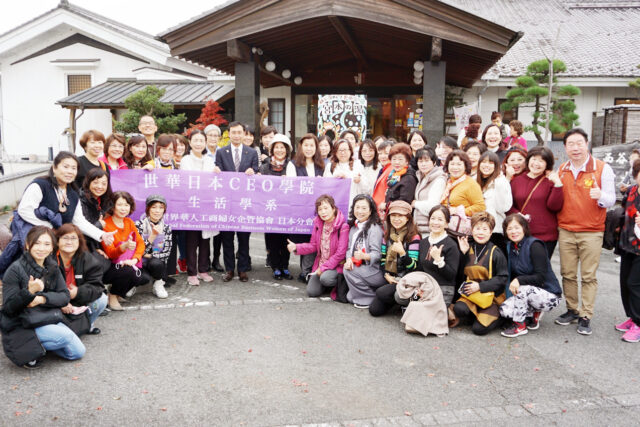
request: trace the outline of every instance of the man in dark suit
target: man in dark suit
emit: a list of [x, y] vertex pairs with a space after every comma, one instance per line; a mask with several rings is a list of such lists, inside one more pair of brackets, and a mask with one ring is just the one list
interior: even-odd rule
[[[230, 145], [217, 150], [215, 162], [216, 165], [215, 172], [243, 172], [249, 175], [253, 175], [258, 172], [258, 158], [256, 150], [250, 147], [245, 146], [242, 142], [245, 135], [245, 126], [239, 122], [232, 122], [229, 126], [229, 131]], [[224, 265], [226, 272], [223, 277], [223, 281], [228, 282], [234, 277], [235, 263], [234, 235], [237, 235], [238, 243], [238, 263], [237, 267], [239, 279], [244, 282], [248, 281], [247, 271], [249, 270], [249, 246], [250, 232], [237, 232], [221, 231], [222, 238]]]

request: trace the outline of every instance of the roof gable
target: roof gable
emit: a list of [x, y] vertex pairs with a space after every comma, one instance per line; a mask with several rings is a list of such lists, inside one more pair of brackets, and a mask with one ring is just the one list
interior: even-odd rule
[[143, 62], [148, 64], [150, 62], [135, 56], [96, 40], [90, 38], [82, 34], [77, 33], [69, 37], [40, 50], [25, 57], [17, 60], [10, 64], [13, 65], [63, 48], [77, 43], [86, 45], [125, 57]]
[[209, 46], [255, 33], [319, 17], [334, 16], [369, 20], [392, 27], [411, 31], [428, 36], [432, 36], [500, 53], [504, 53], [517, 38], [515, 32], [462, 10], [435, 0], [384, 0], [368, 1], [358, 0], [244, 0], [226, 4], [221, 8], [172, 29], [159, 35], [171, 46], [172, 55], [180, 55]]

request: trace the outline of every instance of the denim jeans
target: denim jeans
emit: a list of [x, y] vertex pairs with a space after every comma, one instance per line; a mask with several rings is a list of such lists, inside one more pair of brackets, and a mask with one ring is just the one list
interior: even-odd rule
[[91, 326], [90, 329], [93, 329], [95, 322], [100, 315], [104, 310], [108, 302], [108, 298], [106, 294], [102, 293], [100, 297], [89, 304], [90, 313], [89, 317]]
[[52, 351], [60, 357], [70, 360], [80, 359], [84, 356], [86, 349], [76, 334], [63, 323], [58, 323], [42, 326], [34, 329], [37, 336], [44, 349], [48, 351]]

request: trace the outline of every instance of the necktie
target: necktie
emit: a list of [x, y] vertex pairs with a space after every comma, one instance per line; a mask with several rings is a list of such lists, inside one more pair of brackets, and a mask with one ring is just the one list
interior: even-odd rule
[[234, 148], [234, 160], [233, 158], [235, 170], [237, 172], [239, 171], [240, 161], [240, 155], [239, 150], [238, 148]]

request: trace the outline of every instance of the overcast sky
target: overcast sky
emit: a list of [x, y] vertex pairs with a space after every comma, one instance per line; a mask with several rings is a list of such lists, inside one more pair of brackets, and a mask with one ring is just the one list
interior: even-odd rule
[[[166, 2], [158, 2], [147, 0], [70, 0], [71, 3], [154, 35], [215, 7], [225, 2], [225, 0], [183, 0]], [[0, 0], [0, 34], [8, 31], [33, 18], [54, 8], [59, 4], [59, 0]]]

